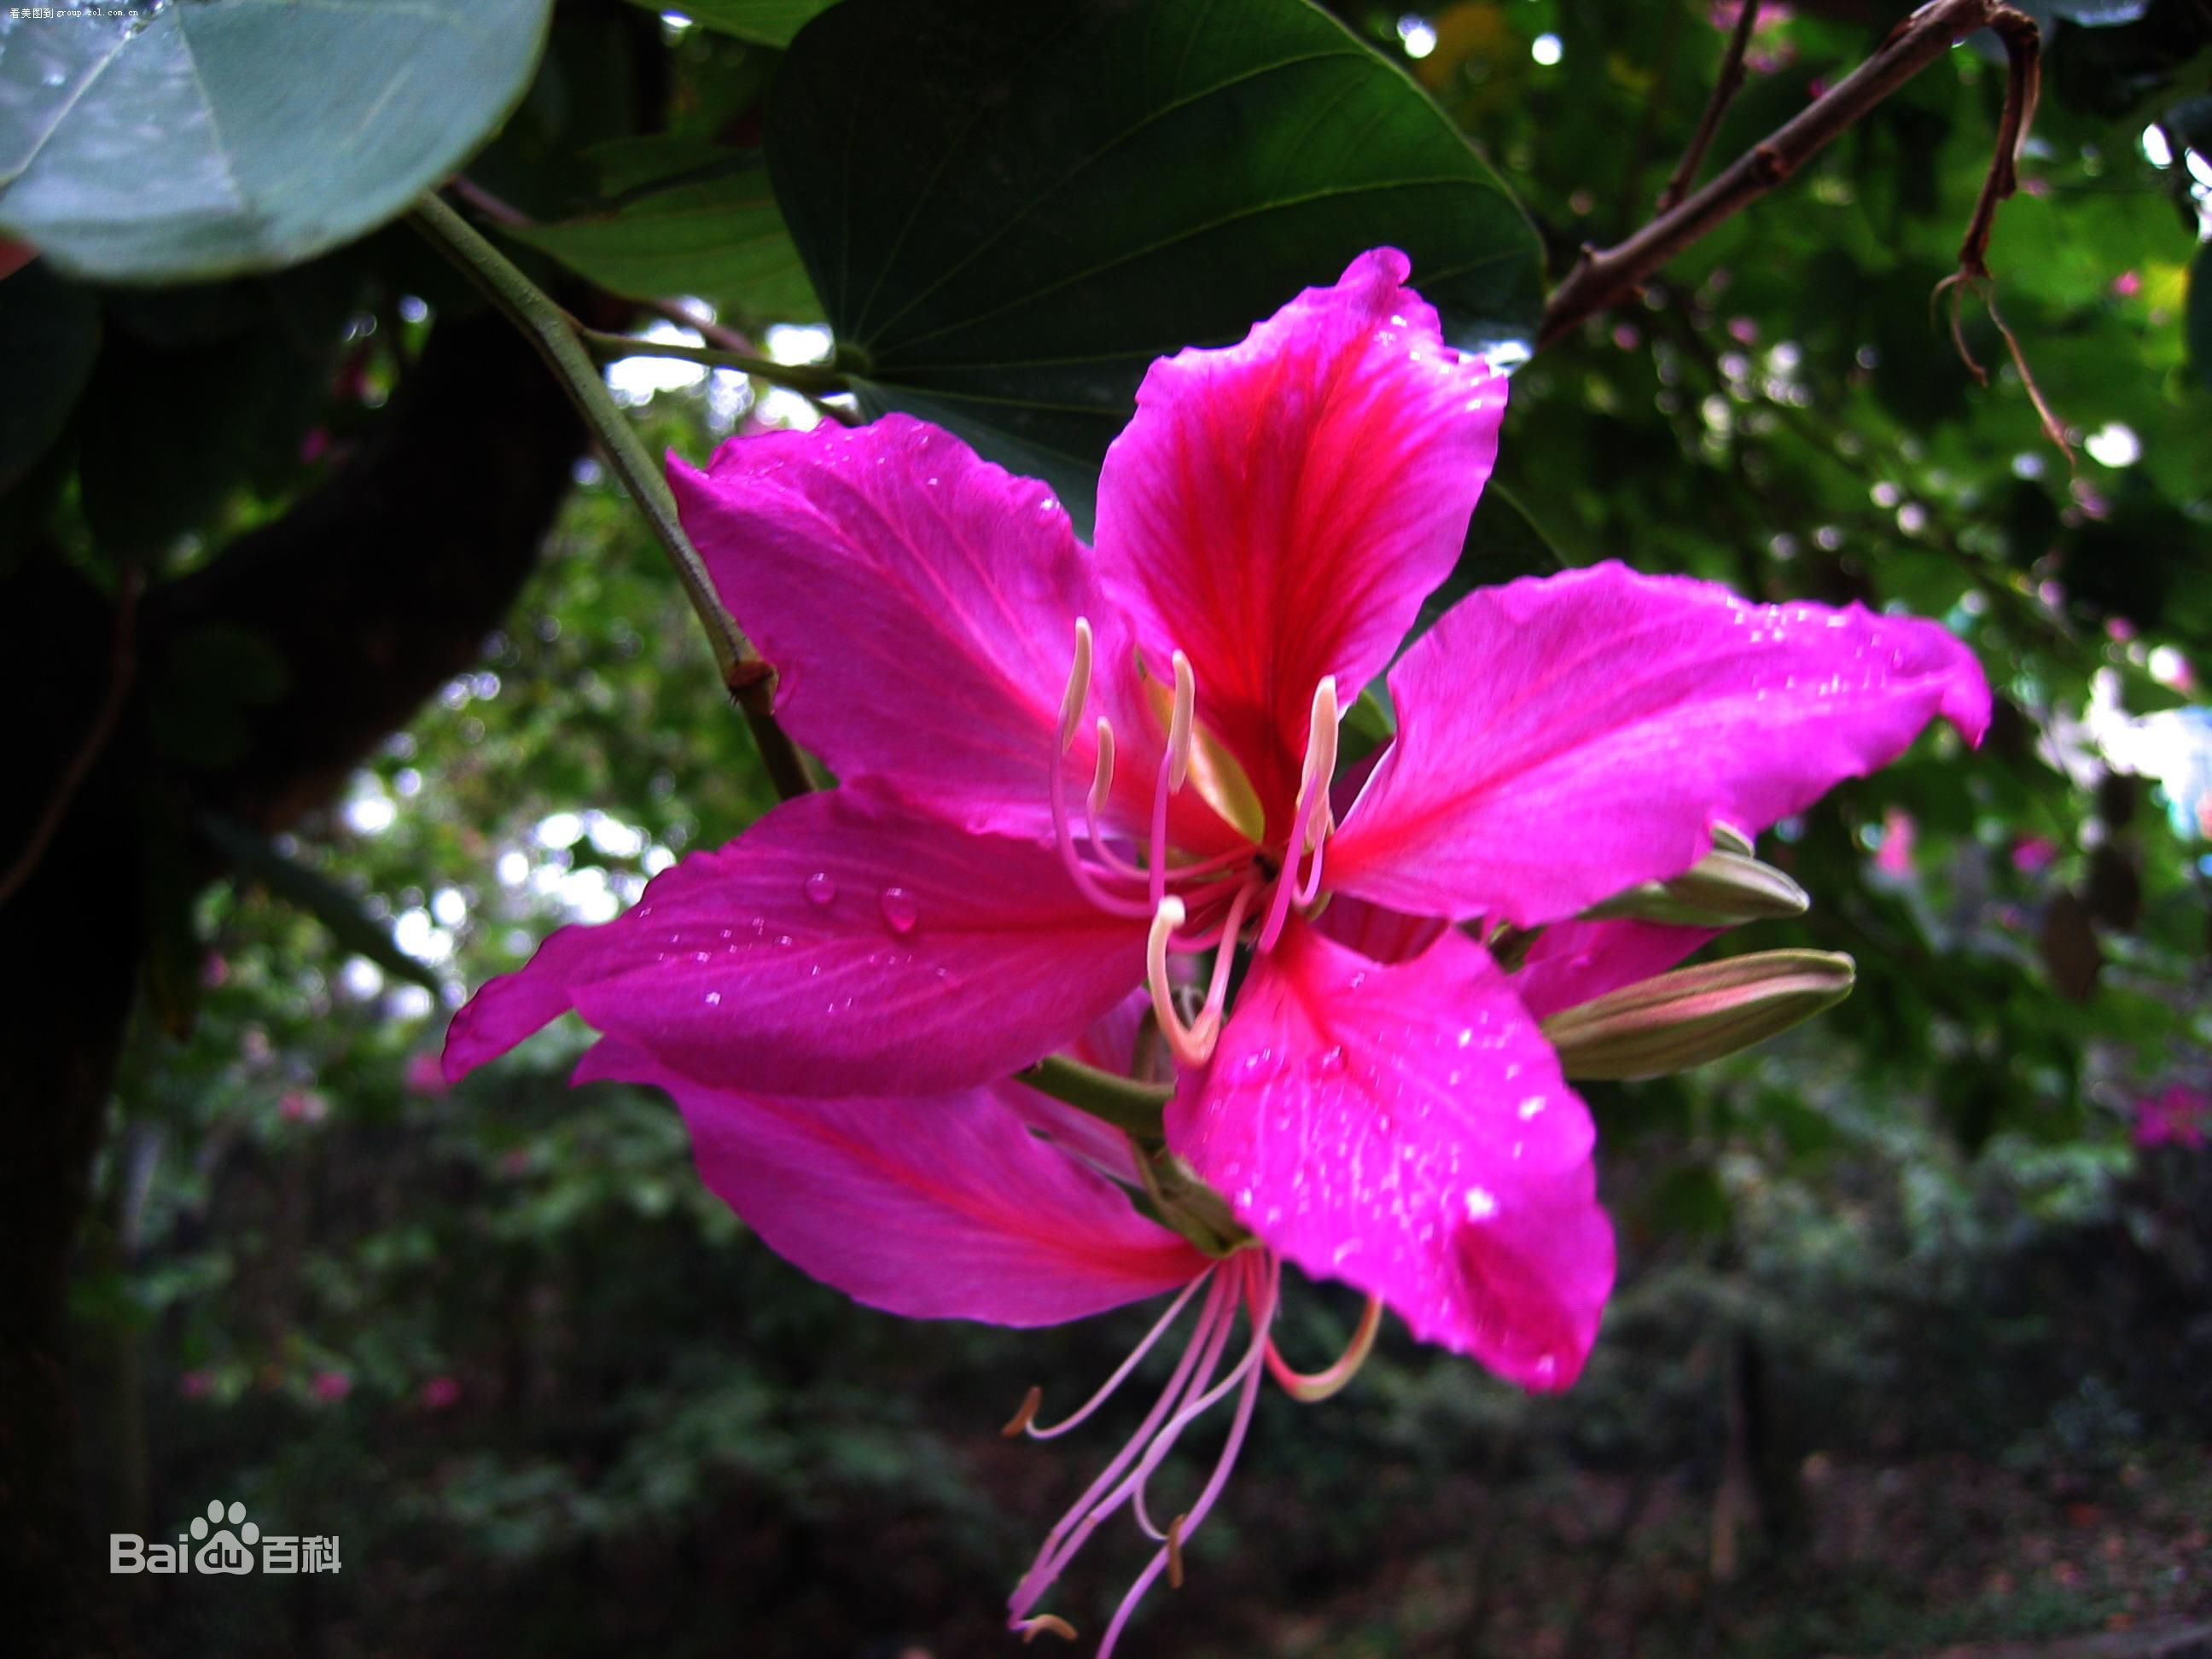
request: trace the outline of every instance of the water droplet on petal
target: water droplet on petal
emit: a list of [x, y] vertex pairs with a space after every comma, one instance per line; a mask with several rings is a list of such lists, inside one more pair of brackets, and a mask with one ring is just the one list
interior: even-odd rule
[[878, 901], [884, 922], [896, 933], [903, 934], [912, 932], [918, 921], [919, 909], [914, 896], [906, 889], [895, 886], [883, 890]]
[[1485, 1221], [1496, 1215], [1498, 1206], [1496, 1197], [1484, 1188], [1470, 1188], [1465, 1196], [1465, 1206], [1468, 1217], [1472, 1221]]
[[722, 1000], [721, 993], [715, 991], [711, 991], [704, 994], [703, 1000], [706, 1005], [711, 1006], [719, 1006]]
[[817, 871], [806, 877], [803, 884], [805, 895], [810, 902], [817, 907], [826, 907], [834, 902], [836, 893], [836, 883], [826, 872]]

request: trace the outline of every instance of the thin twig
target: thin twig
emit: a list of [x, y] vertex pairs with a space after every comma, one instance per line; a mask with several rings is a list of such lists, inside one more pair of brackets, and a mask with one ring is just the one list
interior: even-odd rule
[[[604, 361], [637, 356], [656, 356], [736, 371], [781, 384], [805, 393], [836, 393], [848, 389], [843, 377], [832, 368], [817, 365], [790, 365], [760, 358], [749, 352], [726, 349], [718, 346], [690, 346], [678, 343], [658, 341], [591, 329], [578, 323], [575, 332], [587, 349]], [[699, 325], [697, 319], [685, 319], [684, 325], [696, 330]]]
[[453, 209], [434, 194], [422, 198], [410, 217], [418, 230], [450, 258], [535, 346], [601, 445], [604, 453], [667, 554], [714, 652], [724, 684], [743, 711], [775, 787], [786, 799], [815, 787], [803, 757], [773, 719], [773, 667], [757, 656], [719, 600], [702, 561], [684, 531], [673, 497], [657, 463], [608, 394], [603, 377], [575, 335], [570, 318]]
[[[826, 397], [848, 391], [843, 380], [832, 371], [807, 365], [786, 365], [763, 357], [757, 345], [744, 334], [715, 319], [700, 315], [678, 299], [617, 294], [614, 298], [699, 334], [705, 344], [729, 356], [726, 360], [697, 359], [744, 372], [798, 392], [824, 418], [851, 427], [859, 419], [853, 410], [826, 401]], [[538, 222], [515, 206], [465, 177], [456, 177], [448, 183], [452, 193], [484, 220], [508, 231], [535, 228]], [[666, 347], [657, 342], [628, 340], [628, 337], [605, 336], [628, 341], [625, 355], [687, 356], [688, 349]]]
[[2014, 159], [2033, 106], [2038, 37], [2033, 21], [2001, 0], [1933, 0], [1899, 24], [1872, 58], [1698, 191], [1610, 249], [1585, 248], [1582, 258], [1548, 299], [1538, 344], [1550, 344], [1587, 319], [1631, 297], [1657, 269], [1753, 201], [1780, 185], [1875, 106], [1978, 27], [1996, 29], [2012, 61], [2012, 92], [1997, 156], [1969, 228], [1966, 247], [1978, 259], [1996, 204], [2014, 187]]
[[1676, 206], [1694, 182], [1727, 108], [1745, 80], [1744, 59], [1759, 9], [1759, 0], [1741, 0], [1738, 18], [1728, 42], [1716, 82], [1689, 145], [1671, 174], [1658, 199], [1657, 209], [1662, 214]]
[[67, 764], [27, 842], [0, 881], [0, 905], [13, 896], [33, 875], [65, 819], [70, 804], [112, 738], [136, 676], [135, 632], [137, 607], [143, 586], [143, 572], [134, 567], [124, 573], [116, 602], [109, 686], [82, 741]]

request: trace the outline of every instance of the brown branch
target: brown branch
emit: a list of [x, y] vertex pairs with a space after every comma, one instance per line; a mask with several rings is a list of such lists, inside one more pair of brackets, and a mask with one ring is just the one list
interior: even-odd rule
[[0, 904], [4, 904], [33, 873], [65, 818], [78, 791], [108, 744], [125, 704], [137, 671], [134, 641], [138, 602], [143, 587], [143, 572], [134, 566], [124, 574], [115, 606], [109, 683], [106, 693], [82, 741], [71, 755], [26, 844], [0, 881]]
[[1547, 301], [1538, 346], [1551, 344], [1582, 322], [1630, 298], [1661, 266], [1752, 202], [1782, 183], [1885, 99], [1974, 30], [1986, 26], [1999, 33], [2011, 60], [2011, 84], [1999, 148], [1961, 253], [1978, 261], [1996, 204], [2015, 187], [2014, 159], [2032, 109], [2037, 78], [2038, 34], [2032, 20], [2001, 0], [1932, 0], [1897, 25], [1872, 58], [1704, 186], [1611, 249], [1589, 248]]
[[1728, 106], [1745, 81], [1744, 59], [1759, 13], [1759, 0], [1741, 0], [1738, 18], [1728, 42], [1716, 82], [1689, 145], [1658, 197], [1657, 209], [1662, 214], [1678, 205], [1696, 179]]

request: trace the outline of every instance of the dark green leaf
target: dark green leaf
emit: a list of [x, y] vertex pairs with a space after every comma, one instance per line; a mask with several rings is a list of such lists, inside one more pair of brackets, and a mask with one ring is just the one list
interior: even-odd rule
[[810, 319], [821, 313], [758, 156], [680, 138], [647, 137], [604, 147], [592, 154], [611, 202], [605, 211], [507, 232], [613, 292], [638, 296], [696, 295], [750, 317]]
[[806, 22], [833, 3], [835, 0], [694, 0], [678, 5], [668, 0], [631, 0], [635, 3], [659, 14], [675, 10], [700, 26], [744, 40], [776, 46], [786, 45]]
[[521, 96], [543, 44], [551, 0], [321, 0], [312, 7], [279, 0], [204, 0], [124, 23], [82, 19], [0, 23], [0, 228], [33, 242], [64, 269], [110, 280], [167, 281], [276, 268], [299, 262], [392, 219], [465, 159]]
[[1509, 489], [1494, 477], [1487, 483], [1469, 527], [1460, 557], [1449, 578], [1425, 601], [1408, 640], [1425, 632], [1449, 609], [1478, 588], [1501, 585], [1522, 577], [1556, 574], [1567, 567], [1547, 536]]
[[1189, 344], [1231, 342], [1306, 286], [1333, 282], [1352, 257], [1379, 244], [1402, 246], [1455, 343], [1472, 348], [1528, 339], [1540, 311], [1539, 242], [1504, 186], [1405, 76], [1304, 0], [1039, 6], [1024, 0], [845, 0], [808, 27], [793, 44], [769, 100], [768, 146], [778, 198], [869, 410], [901, 409], [951, 427], [1015, 470], [1047, 477], [1087, 520], [1100, 457], [1131, 414], [1135, 387], [1151, 360]]
[[202, 833], [224, 854], [241, 878], [258, 882], [273, 896], [317, 918], [344, 951], [368, 958], [394, 975], [435, 992], [441, 988], [438, 975], [429, 965], [400, 950], [386, 925], [368, 913], [358, 896], [323, 873], [281, 853], [271, 842], [241, 824], [212, 813], [203, 813], [198, 822]]
[[9, 389], [0, 405], [0, 492], [13, 486], [60, 434], [92, 371], [100, 337], [100, 307], [90, 291], [60, 279], [39, 260], [0, 283], [0, 362], [8, 365]]

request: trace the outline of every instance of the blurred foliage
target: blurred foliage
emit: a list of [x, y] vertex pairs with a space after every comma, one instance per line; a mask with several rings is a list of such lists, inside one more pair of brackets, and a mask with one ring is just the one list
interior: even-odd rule
[[[1956, 348], [1932, 304], [1989, 162], [2003, 64], [1970, 43], [1887, 101], [1804, 172], [1516, 374], [1498, 472], [1458, 582], [1614, 556], [1774, 597], [1857, 601], [1940, 617], [1975, 645], [2002, 698], [1990, 739], [1971, 753], [1945, 732], [1765, 841], [1815, 908], [1722, 946], [1850, 951], [1857, 990], [1811, 1028], [1688, 1078], [1595, 1089], [1624, 1287], [1585, 1382], [1540, 1401], [1393, 1338], [1352, 1390], [1317, 1411], [1270, 1397], [1218, 1531], [1193, 1549], [1194, 1590], [1145, 1622], [1184, 1653], [1871, 1652], [2209, 1610], [2212, 1157], [2130, 1140], [2137, 1102], [2172, 1084], [2207, 1088], [2209, 720], [2196, 699], [2212, 660], [2212, 285], [2198, 229], [2211, 170], [2212, 23], [2197, 0], [2047, 7], [2045, 99], [1990, 250], [1997, 307], [2080, 455], [2050, 447], [1993, 318], [1969, 301]], [[1080, 1448], [1006, 1447], [993, 1431], [1032, 1380], [1058, 1397], [1111, 1367], [1127, 1322], [1029, 1334], [902, 1324], [852, 1307], [770, 1257], [692, 1178], [679, 1120], [657, 1096], [563, 1085], [581, 1037], [564, 1027], [452, 1091], [433, 1061], [449, 1009], [564, 921], [610, 916], [672, 856], [733, 835], [769, 796], [664, 560], [588, 460], [536, 574], [478, 660], [291, 832], [243, 842], [176, 805], [241, 754], [287, 678], [249, 631], [185, 631], [143, 662], [150, 992], [130, 1040], [73, 1291], [97, 1525], [160, 1533], [216, 1496], [246, 1500], [266, 1529], [343, 1534], [340, 1578], [131, 1586], [132, 1631], [155, 1652], [716, 1651], [995, 1651], [994, 1592], [1088, 1469]], [[86, 288], [36, 264], [0, 282], [12, 401], [0, 415], [0, 584], [59, 567], [108, 592], [218, 568], [233, 543], [313, 499], [380, 442], [435, 329], [477, 307], [428, 251], [392, 228], [283, 272], [185, 289]], [[830, 202], [883, 239], [910, 204], [902, 124], [948, 119], [883, 93], [869, 168], [836, 177], [811, 125], [865, 88], [842, 6], [783, 57], [814, 3], [702, 5], [690, 27], [611, 1], [561, 6], [533, 86], [468, 177], [541, 225], [514, 245], [577, 308], [619, 326], [629, 299], [696, 296], [793, 356], [816, 340], [776, 325], [866, 320], [799, 278], [793, 249], [820, 273]], [[1638, 226], [1698, 117], [1731, 20], [1698, 4], [1465, 0], [1425, 15], [1334, 7], [1396, 100], [1418, 82], [1524, 210], [1552, 270]], [[1765, 6], [1713, 165], [1753, 143], [1865, 57], [1901, 6]], [[663, 361], [615, 372], [652, 441], [697, 458], [738, 424], [816, 419], [792, 394]], [[969, 180], [890, 294], [980, 307], [1048, 290], [1070, 249], [1012, 238], [968, 288], [955, 260], [1010, 204]], [[1168, 349], [1192, 304], [1252, 281], [1243, 262], [1090, 307], [1033, 306], [1012, 391], [1036, 397], [1053, 338]], [[1140, 64], [1055, 67], [1103, 132], [1152, 107]], [[1331, 1352], [1352, 1310], [1302, 1288], [1285, 1340]], [[1137, 245], [1158, 201], [1123, 179], [1098, 238]], [[1252, 122], [1267, 145], [1325, 116], [1279, 88]], [[1400, 205], [1359, 228], [1412, 245], [1452, 230]], [[1104, 1555], [1073, 1591], [1094, 1621], [1121, 1582]], [[1334, 260], [1334, 222], [1280, 255]], [[1234, 180], [1225, 131], [1197, 160]], [[205, 884], [210, 835], [237, 878]], [[1018, 461], [1026, 434], [973, 426]], [[1283, 27], [1336, 27], [1284, 0]]]

